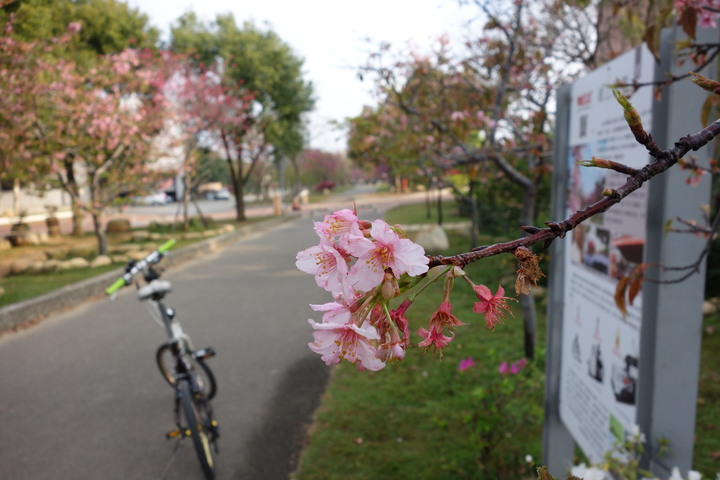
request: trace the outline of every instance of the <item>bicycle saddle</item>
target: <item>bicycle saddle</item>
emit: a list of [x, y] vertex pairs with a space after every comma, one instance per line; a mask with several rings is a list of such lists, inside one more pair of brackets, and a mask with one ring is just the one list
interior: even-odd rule
[[138, 289], [138, 296], [140, 300], [145, 300], [151, 297], [156, 294], [163, 295], [171, 291], [171, 284], [169, 281], [159, 280], [154, 280], [146, 285]]

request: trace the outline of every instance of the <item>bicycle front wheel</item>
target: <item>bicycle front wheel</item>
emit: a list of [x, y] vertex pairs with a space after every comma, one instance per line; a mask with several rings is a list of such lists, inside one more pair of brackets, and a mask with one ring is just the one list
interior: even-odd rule
[[213, 453], [212, 455], [209, 427], [211, 421], [204, 403], [200, 400], [192, 393], [189, 382], [185, 381], [182, 384], [182, 407], [186, 422], [201, 466], [204, 474], [208, 480], [215, 479]]
[[[196, 373], [196, 380], [202, 392], [208, 400], [212, 399], [217, 393], [217, 387], [216, 380], [212, 371], [208, 365], [200, 358], [194, 358], [190, 356], [191, 363]], [[156, 362], [161, 374], [165, 380], [170, 386], [174, 387], [176, 382], [175, 371], [176, 359], [172, 351], [170, 344], [167, 343], [160, 346], [156, 353]]]

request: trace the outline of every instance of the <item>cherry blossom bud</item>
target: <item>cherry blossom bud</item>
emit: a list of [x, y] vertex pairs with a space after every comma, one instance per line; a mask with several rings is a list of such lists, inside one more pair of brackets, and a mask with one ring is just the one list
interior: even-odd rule
[[625, 118], [629, 126], [633, 127], [641, 124], [641, 118], [639, 114], [626, 97], [617, 89], [613, 89], [613, 94], [618, 102], [623, 108]]
[[397, 280], [392, 274], [386, 272], [384, 280], [382, 284], [382, 291], [383, 297], [387, 300], [391, 299], [399, 295], [400, 291]]
[[698, 74], [693, 72], [689, 72], [694, 78], [690, 79], [691, 81], [705, 90], [715, 94], [720, 94], [720, 82], [710, 79]]

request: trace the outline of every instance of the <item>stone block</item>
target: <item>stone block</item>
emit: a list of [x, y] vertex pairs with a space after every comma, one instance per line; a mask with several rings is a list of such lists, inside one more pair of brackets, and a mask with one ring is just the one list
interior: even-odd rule
[[90, 262], [90, 267], [94, 268], [97, 267], [111, 265], [112, 261], [110, 257], [106, 255], [99, 255]]
[[442, 227], [436, 224], [423, 226], [418, 233], [415, 239], [415, 242], [423, 247], [427, 253], [436, 254], [441, 252], [449, 248], [449, 241], [447, 235]]

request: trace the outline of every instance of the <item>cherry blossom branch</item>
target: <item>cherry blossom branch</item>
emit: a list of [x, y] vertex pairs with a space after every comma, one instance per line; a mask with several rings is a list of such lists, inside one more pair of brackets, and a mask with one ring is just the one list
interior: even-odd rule
[[636, 190], [649, 180], [672, 167], [686, 154], [690, 151], [695, 151], [704, 146], [720, 134], [720, 118], [697, 133], [684, 136], [677, 141], [672, 149], [662, 151], [658, 150], [651, 153], [656, 160], [630, 175], [625, 183], [617, 189], [606, 189], [603, 198], [583, 209], [574, 213], [564, 220], [557, 222], [547, 222], [545, 228], [530, 226], [520, 227], [530, 235], [510, 241], [487, 246], [479, 246], [468, 252], [446, 257], [441, 255], [433, 256], [428, 256], [430, 268], [439, 265], [456, 265], [462, 267], [483, 258], [514, 252], [521, 247], [530, 247], [542, 241], [546, 249], [556, 237], [563, 238], [566, 234], [591, 217], [604, 212]]
[[[720, 212], [718, 212], [710, 225], [704, 228], [693, 225], [687, 221], [680, 219], [676, 219], [690, 228], [686, 231], [672, 230], [673, 231], [693, 233], [706, 236], [707, 240], [696, 261], [688, 265], [671, 267], [665, 266], [659, 266], [664, 271], [686, 271], [683, 275], [673, 279], [661, 280], [654, 278], [648, 278], [647, 280], [655, 283], [664, 284], [680, 283], [691, 276], [699, 272], [705, 257], [709, 255], [712, 245], [717, 233], [720, 229]], [[720, 206], [720, 194], [716, 199], [716, 205]]]
[[[634, 92], [641, 88], [650, 86], [659, 87], [668, 86], [673, 83], [689, 78], [693, 74], [689, 72], [681, 75], [675, 75], [667, 74], [667, 78], [663, 80], [640, 82], [635, 81], [629, 83], [619, 82], [612, 86], [616, 88], [631, 88]], [[704, 61], [698, 64], [695, 69], [697, 71], [702, 71], [713, 62], [720, 52], [720, 44], [712, 43], [714, 44], [693, 44], [686, 49], [696, 49], [701, 53], [712, 52]]]

